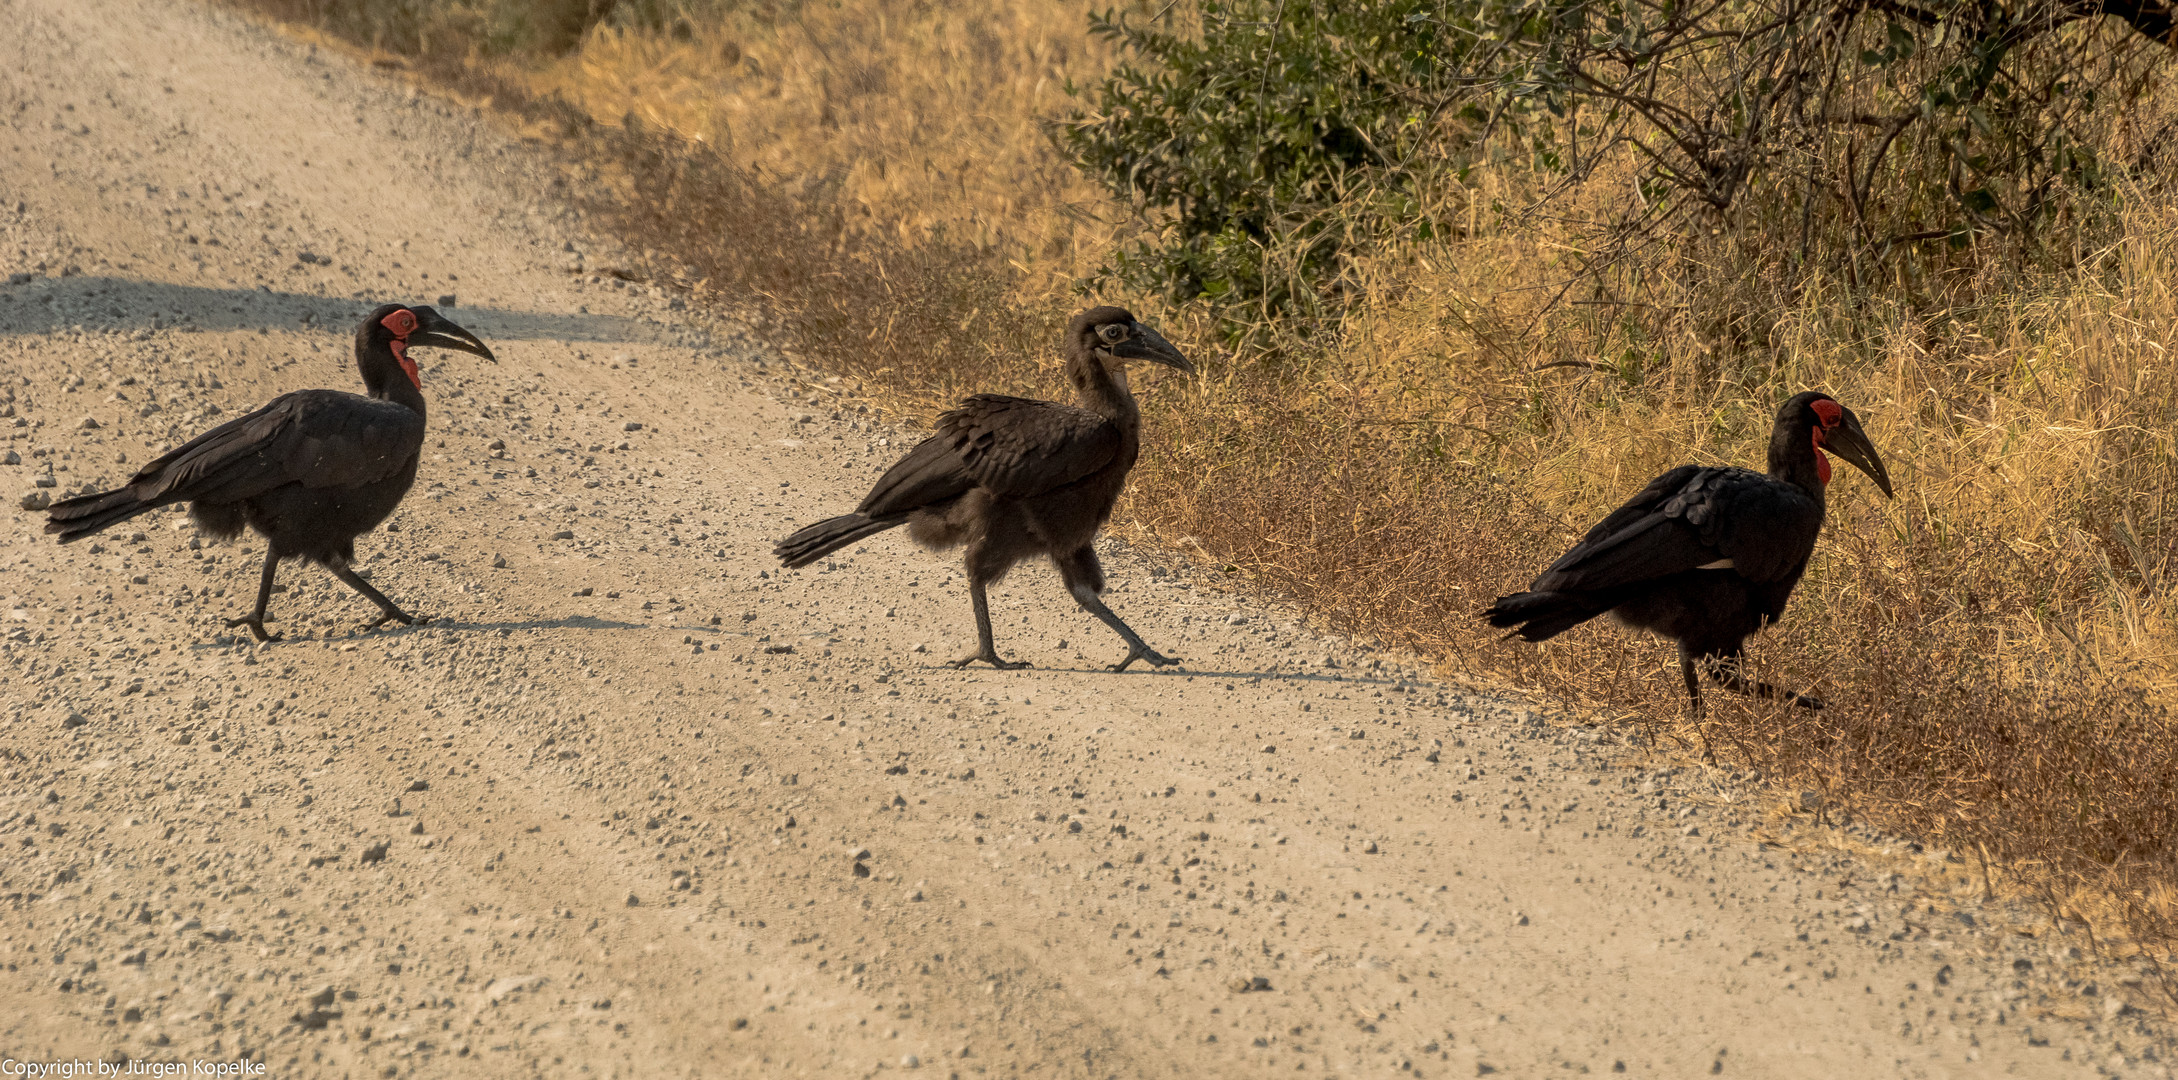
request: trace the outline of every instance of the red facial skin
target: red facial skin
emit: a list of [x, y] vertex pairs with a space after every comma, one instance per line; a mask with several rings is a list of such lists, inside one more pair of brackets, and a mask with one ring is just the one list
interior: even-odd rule
[[420, 392], [421, 387], [420, 372], [416, 364], [406, 355], [407, 337], [418, 327], [418, 319], [412, 311], [402, 309], [391, 313], [380, 321], [395, 337], [389, 344], [402, 370]]
[[1835, 401], [1819, 399], [1810, 403], [1810, 408], [1816, 413], [1821, 425], [1810, 433], [1816, 450], [1817, 471], [1820, 482], [1827, 486], [1831, 479], [1831, 468], [1827, 456], [1821, 452], [1825, 439], [1825, 430], [1839, 426], [1843, 421], [1843, 410]]

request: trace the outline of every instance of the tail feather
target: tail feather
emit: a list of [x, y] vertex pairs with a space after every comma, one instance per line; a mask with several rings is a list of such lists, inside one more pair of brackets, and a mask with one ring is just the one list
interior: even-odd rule
[[155, 508], [162, 504], [144, 502], [137, 497], [129, 487], [110, 491], [80, 496], [55, 503], [47, 509], [48, 518], [44, 532], [59, 534], [59, 541], [63, 543], [91, 534]]
[[1543, 641], [1602, 614], [1608, 608], [1598, 607], [1588, 598], [1579, 594], [1556, 592], [1525, 592], [1499, 598], [1483, 615], [1493, 627], [1512, 629], [1512, 635], [1533, 642]]
[[787, 568], [799, 568], [871, 535], [896, 527], [906, 520], [904, 515], [872, 519], [861, 514], [849, 514], [828, 519], [803, 528], [775, 545], [774, 553]]

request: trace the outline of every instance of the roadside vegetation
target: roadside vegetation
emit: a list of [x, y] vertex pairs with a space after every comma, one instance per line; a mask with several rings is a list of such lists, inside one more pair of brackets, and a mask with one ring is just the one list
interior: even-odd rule
[[[1211, 364], [1200, 382], [1151, 381], [1144, 457], [1121, 513], [1132, 528], [1301, 600], [1329, 623], [1716, 753], [1724, 763], [1822, 792], [1832, 809], [1943, 844], [1996, 891], [2028, 892], [2102, 937], [2163, 953], [2178, 931], [2178, 292], [2171, 51], [2152, 15], [2089, 4], [1764, 3], [1710, 6], [1365, 0], [1339, 5], [1242, 0], [1129, 3], [1099, 14], [1056, 0], [741, 2], [737, 0], [235, 0], [345, 40], [554, 132], [580, 159], [594, 213], [654, 256], [646, 272], [706, 301], [759, 304], [803, 352], [885, 407], [920, 418], [970, 389], [1057, 394], [1056, 328], [1088, 295], [1127, 303]], [[1594, 623], [1540, 648], [1498, 642], [1472, 613], [1514, 589], [1646, 478], [1683, 461], [1759, 464], [1776, 403], [1803, 387], [1826, 389], [1860, 413], [1899, 486], [1896, 502], [1841, 469], [1823, 543], [1784, 623], [1753, 643], [1757, 663], [1832, 703], [1812, 713], [1714, 694], [1702, 731], [1687, 719], [1670, 649]]]

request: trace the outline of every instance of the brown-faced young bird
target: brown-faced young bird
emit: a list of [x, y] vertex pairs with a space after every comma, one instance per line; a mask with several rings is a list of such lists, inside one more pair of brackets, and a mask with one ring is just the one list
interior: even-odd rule
[[305, 390], [282, 395], [261, 408], [202, 434], [146, 465], [121, 488], [54, 503], [44, 530], [65, 543], [159, 507], [187, 501], [197, 529], [226, 540], [247, 526], [267, 539], [267, 551], [254, 610], [248, 616], [227, 620], [227, 627], [247, 626], [259, 641], [278, 639], [263, 627], [279, 561], [297, 557], [317, 562], [380, 608], [382, 614], [367, 627], [417, 621], [352, 571], [354, 538], [378, 525], [397, 507], [416, 477], [425, 431], [425, 406], [419, 369], [407, 350], [417, 347], [454, 348], [497, 361], [483, 342], [430, 307], [387, 304], [369, 313], [355, 335], [355, 353], [367, 395], [328, 390]]
[[965, 563], [979, 640], [979, 651], [953, 663], [956, 667], [981, 659], [1001, 669], [1028, 665], [1001, 659], [995, 648], [985, 589], [1019, 561], [1041, 554], [1051, 558], [1075, 601], [1121, 636], [1130, 650], [1112, 669], [1119, 672], [1138, 659], [1160, 667], [1178, 662], [1153, 650], [1099, 599], [1107, 584], [1091, 541], [1108, 518], [1139, 452], [1140, 411], [1129, 389], [1125, 364], [1136, 359], [1193, 372], [1193, 365], [1163, 337], [1118, 307], [1096, 307], [1072, 318], [1064, 340], [1066, 376], [1078, 395], [1079, 406], [996, 395], [976, 395], [938, 418], [937, 433], [914, 448], [884, 474], [854, 512], [810, 525], [779, 542], [774, 552], [787, 567], [800, 567], [874, 534], [906, 523], [911, 539], [934, 550], [966, 545]]
[[1885, 467], [1854, 414], [1828, 395], [1810, 391], [1792, 397], [1777, 412], [1769, 448], [1767, 475], [1738, 467], [1679, 466], [1652, 481], [1534, 580], [1528, 591], [1499, 598], [1483, 617], [1524, 640], [1541, 642], [1607, 611], [1622, 624], [1677, 641], [1682, 675], [1696, 711], [1701, 710], [1697, 669], [1734, 692], [1786, 700], [1809, 709], [1823, 707], [1815, 698], [1748, 679], [1740, 669], [1745, 639], [1780, 617], [1808, 562], [1825, 516], [1831, 469], [1825, 452], [1835, 454], [1872, 478], [1888, 498], [1893, 492]]

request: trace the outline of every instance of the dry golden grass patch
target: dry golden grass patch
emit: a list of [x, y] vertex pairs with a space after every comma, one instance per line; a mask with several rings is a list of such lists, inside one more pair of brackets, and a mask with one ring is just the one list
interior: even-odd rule
[[1024, 269], [1035, 267], [1036, 289], [1066, 289], [1111, 239], [1098, 191], [1047, 148], [1040, 124], [1067, 103], [1066, 85], [1100, 74], [1112, 60], [1102, 44], [1085, 40], [1081, 7], [1053, 0], [983, 0], [956, 4], [909, 0], [856, 0], [840, 4], [733, 5], [672, 35], [600, 28], [571, 56], [541, 63], [513, 60], [497, 65], [504, 77], [536, 96], [558, 96], [604, 125], [635, 123], [716, 151], [730, 161], [840, 215], [840, 227], [909, 247], [932, 242], [974, 248]]

